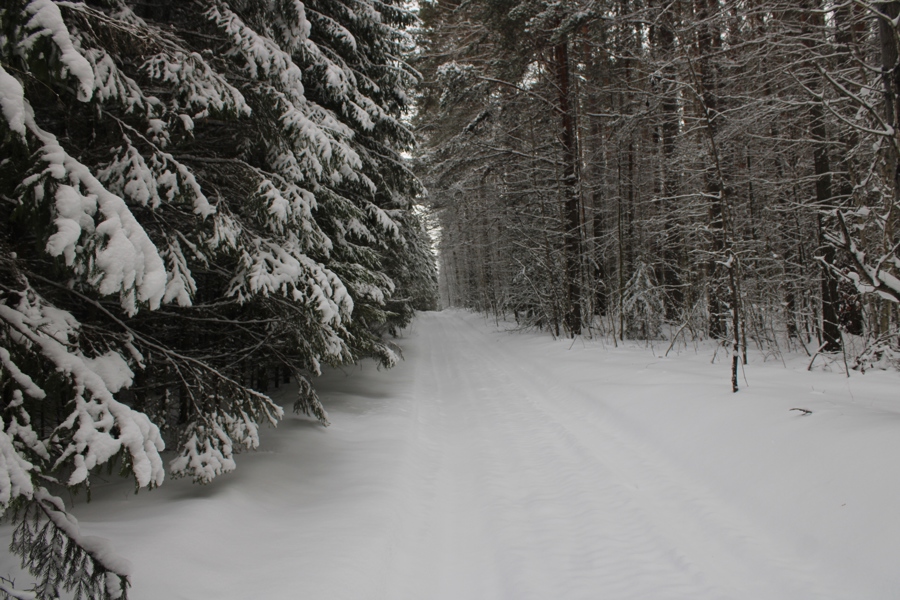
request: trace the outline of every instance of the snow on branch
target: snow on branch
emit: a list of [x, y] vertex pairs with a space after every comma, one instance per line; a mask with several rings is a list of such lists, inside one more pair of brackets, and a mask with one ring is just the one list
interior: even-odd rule
[[294, 403], [293, 408], [296, 413], [302, 413], [309, 416], [313, 416], [317, 418], [319, 422], [326, 426], [329, 425], [327, 414], [314, 388], [308, 378], [295, 371], [294, 376], [298, 386], [297, 397]]
[[135, 81], [121, 72], [112, 56], [102, 49], [92, 48], [85, 51], [84, 55], [91, 65], [94, 73], [94, 89], [93, 98], [100, 102], [116, 101], [125, 108], [125, 113], [137, 113], [139, 109], [148, 117], [155, 116], [163, 111], [162, 103], [156, 98], [152, 96], [146, 96], [142, 90]]
[[35, 598], [59, 598], [62, 590], [74, 593], [76, 598], [102, 598], [112, 600], [125, 599], [130, 582], [131, 563], [116, 553], [107, 540], [82, 534], [77, 520], [65, 508], [63, 501], [44, 488], [36, 489], [33, 498], [18, 514], [18, 525], [12, 535], [11, 551], [22, 557], [22, 566], [38, 576], [39, 580], [35, 588]]
[[170, 237], [168, 246], [164, 253], [169, 263], [168, 278], [163, 302], [168, 303], [174, 301], [180, 306], [184, 307], [191, 306], [193, 298], [197, 291], [196, 281], [194, 280], [178, 239]]
[[206, 13], [207, 18], [214, 22], [223, 32], [227, 34], [234, 45], [229, 55], [236, 57], [240, 55], [244, 60], [244, 68], [248, 74], [255, 79], [267, 78], [278, 83], [293, 101], [301, 102], [305, 100], [302, 78], [302, 72], [288, 53], [282, 50], [275, 42], [259, 34], [245, 24], [242, 19], [222, 2], [214, 2]]
[[[205, 412], [186, 426], [179, 456], [171, 461], [169, 467], [173, 476], [178, 477], [190, 476], [195, 482], [205, 484], [222, 474], [232, 471], [237, 467], [233, 456], [239, 451], [256, 449], [259, 445], [259, 422], [266, 421], [274, 426], [283, 415], [283, 410], [265, 395], [245, 389], [231, 391], [232, 409]], [[235, 392], [240, 394], [237, 403], [234, 396]]]
[[137, 148], [126, 142], [125, 146], [114, 149], [115, 157], [111, 162], [97, 171], [97, 178], [104, 183], [109, 191], [140, 205], [158, 208], [163, 199], [169, 204], [182, 199], [192, 202], [192, 211], [203, 219], [216, 212], [192, 172], [170, 154], [154, 149], [149, 158], [145, 158]]
[[288, 227], [295, 231], [302, 231], [308, 234], [318, 230], [312, 214], [312, 208], [315, 203], [315, 196], [309, 191], [274, 177], [270, 179], [261, 174], [262, 179], [256, 190], [256, 195], [262, 202], [265, 211], [264, 222], [267, 222], [268, 228], [275, 233], [284, 233]]
[[76, 485], [87, 481], [90, 470], [110, 460], [124, 451], [126, 460], [139, 487], [155, 486], [162, 483], [164, 471], [159, 453], [165, 448], [157, 427], [144, 415], [115, 400], [113, 394], [132, 383], [133, 374], [122, 356], [113, 352], [90, 358], [77, 349], [78, 324], [70, 313], [44, 304], [33, 292], [27, 291], [21, 294], [18, 306], [0, 303], [0, 319], [9, 329], [9, 341], [32, 349], [51, 365], [70, 385], [72, 394], [71, 413], [56, 429], [51, 437], [52, 443], [61, 449], [53, 467], [65, 465], [71, 470], [66, 485]]
[[311, 25], [307, 18], [307, 7], [299, 0], [282, 0], [269, 3], [267, 16], [272, 20], [272, 25], [278, 32], [283, 44], [288, 52], [292, 53], [300, 50], [309, 37]]
[[[253, 251], [244, 250], [238, 271], [232, 281], [228, 294], [236, 297], [243, 302], [255, 295], [280, 294], [302, 304], [309, 304], [319, 313], [321, 325], [339, 325], [350, 318], [353, 308], [353, 302], [343, 283], [337, 275], [299, 250], [299, 241], [280, 245], [261, 238], [255, 238], [249, 246]], [[288, 238], [297, 238], [293, 233]]]
[[25, 12], [30, 18], [24, 27], [28, 34], [19, 44], [20, 49], [29, 53], [39, 53], [43, 51], [41, 41], [50, 40], [55, 48], [61, 77], [72, 76], [78, 81], [78, 99], [85, 102], [91, 99], [94, 89], [94, 71], [89, 61], [81, 54], [64, 22], [58, 6], [51, 0], [31, 0], [25, 8]]
[[16, 100], [22, 105], [24, 125], [38, 142], [37, 162], [31, 175], [20, 185], [20, 211], [37, 213], [45, 203], [50, 205], [57, 231], [46, 240], [46, 251], [52, 256], [62, 256], [70, 267], [103, 295], [119, 294], [122, 307], [130, 316], [138, 311], [138, 303], [147, 303], [151, 309], [158, 307], [165, 291], [166, 274], [163, 262], [154, 244], [130, 211], [122, 198], [109, 191], [91, 172], [89, 168], [67, 153], [54, 136], [38, 127], [34, 120], [34, 115], [18, 86]]
[[6, 431], [0, 431], [0, 514], [4, 513], [12, 501], [20, 497], [31, 498], [34, 491], [32, 480], [32, 473], [33, 465], [22, 456], [15, 446], [15, 441]]
[[7, 126], [12, 132], [17, 134], [24, 139], [26, 135], [25, 118], [26, 112], [24, 94], [21, 84], [0, 65], [0, 107]]
[[154, 55], [146, 60], [140, 68], [152, 79], [172, 86], [173, 110], [186, 110], [194, 112], [194, 119], [211, 111], [238, 116], [250, 116], [251, 109], [238, 89], [226, 81], [224, 77], [213, 70], [200, 54], [192, 52], [173, 51]]
[[835, 275], [853, 284], [861, 294], [875, 294], [892, 302], [900, 302], [900, 278], [883, 268], [885, 264], [898, 266], [897, 252], [899, 244], [886, 253], [881, 259], [873, 263], [864, 250], [860, 248], [851, 234], [843, 211], [837, 211], [837, 217], [840, 228], [839, 234], [825, 233], [826, 240], [837, 248], [842, 250], [849, 256], [855, 267], [853, 270], [844, 270], [820, 260]]

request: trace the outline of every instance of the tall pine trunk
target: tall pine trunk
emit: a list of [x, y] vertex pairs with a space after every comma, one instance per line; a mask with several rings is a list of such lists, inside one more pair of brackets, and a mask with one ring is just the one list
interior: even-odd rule
[[678, 312], [684, 308], [684, 295], [677, 267], [683, 243], [678, 234], [676, 197], [678, 180], [677, 169], [673, 163], [679, 126], [678, 104], [675, 86], [676, 72], [672, 62], [676, 51], [672, 5], [666, 6], [664, 2], [659, 2], [658, 9], [662, 11], [659, 20], [653, 30], [653, 40], [659, 57], [664, 63], [660, 85], [662, 97], [660, 102], [661, 122], [659, 126], [661, 140], [661, 149], [662, 209], [665, 233], [663, 250], [664, 260], [662, 277], [666, 290], [666, 316], [671, 319], [677, 316]]
[[580, 204], [574, 110], [570, 97], [570, 79], [568, 49], [568, 41], [564, 39], [553, 47], [553, 57], [558, 95], [558, 103], [561, 121], [559, 135], [563, 156], [563, 179], [562, 183], [565, 269], [566, 285], [566, 302], [564, 320], [566, 328], [571, 336], [580, 335], [582, 330], [581, 299], [581, 267], [582, 253]]
[[[832, 190], [832, 178], [830, 160], [827, 144], [828, 134], [822, 103], [812, 102], [809, 111], [811, 137], [813, 141], [813, 163], [815, 176], [818, 240], [822, 258], [826, 264], [834, 264], [836, 253], [835, 247], [824, 240], [825, 221], [823, 213], [838, 206]], [[839, 299], [836, 279], [832, 276], [827, 268], [823, 268], [820, 280], [820, 289], [822, 304], [822, 350], [828, 352], [840, 351], [842, 344], [838, 313], [838, 305]], [[803, 0], [800, 7], [804, 10], [800, 15], [802, 40], [806, 47], [812, 49], [815, 44], [816, 30], [823, 26], [820, 0]], [[816, 79], [813, 75], [807, 79], [806, 85], [811, 89], [818, 87]]]

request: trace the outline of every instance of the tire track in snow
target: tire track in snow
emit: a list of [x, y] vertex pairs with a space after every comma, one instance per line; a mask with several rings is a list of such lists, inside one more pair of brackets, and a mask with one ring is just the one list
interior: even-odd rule
[[814, 579], [813, 570], [754, 529], [746, 517], [717, 501], [710, 489], [689, 479], [647, 443], [633, 438], [607, 419], [602, 402], [556, 380], [522, 353], [498, 352], [492, 338], [451, 313], [420, 315], [419, 335], [407, 358], [416, 362], [417, 438], [424, 443], [408, 474], [414, 483], [397, 544], [409, 546], [386, 563], [390, 590], [404, 590], [384, 597], [444, 599], [655, 599], [787, 599], [843, 597]]
[[398, 534], [394, 541], [396, 549], [385, 566], [388, 575], [386, 599], [455, 599], [501, 598], [495, 579], [491, 540], [484, 538], [489, 529], [484, 522], [479, 490], [483, 488], [486, 475], [477, 459], [475, 441], [484, 435], [483, 431], [471, 427], [464, 412], [457, 409], [460, 401], [469, 402], [479, 394], [456, 360], [455, 350], [442, 343], [446, 330], [436, 335], [431, 326], [417, 321], [417, 327], [425, 331], [413, 342], [407, 343], [407, 361], [415, 363], [414, 395], [417, 399], [413, 438], [417, 441], [407, 471], [411, 484], [397, 520]]
[[[629, 434], [624, 424], [602, 400], [603, 390], [590, 394], [553, 376], [533, 362], [534, 358], [513, 346], [500, 371], [506, 385], [528, 390], [522, 397], [556, 429], [560, 437], [579, 447], [592, 459], [609, 469], [611, 476], [630, 492], [629, 497], [655, 529], [675, 544], [680, 558], [692, 564], [720, 589], [714, 597], [783, 599], [814, 598], [858, 598], [858, 594], [838, 581], [829, 581], [828, 575], [779, 540], [777, 534], [755, 526], [750, 517], [717, 497], [714, 487], [693, 479], [652, 445], [652, 441]], [[469, 326], [475, 335], [484, 336], [483, 332]]]

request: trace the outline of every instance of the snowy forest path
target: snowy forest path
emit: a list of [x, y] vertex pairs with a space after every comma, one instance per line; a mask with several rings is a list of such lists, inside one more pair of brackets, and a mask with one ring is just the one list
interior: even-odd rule
[[[391, 370], [378, 370], [373, 362], [327, 371], [316, 383], [333, 424], [325, 429], [313, 419], [289, 412], [297, 388], [284, 385], [272, 395], [288, 409], [278, 428], [262, 430], [260, 450], [239, 455], [239, 469], [202, 487], [184, 479], [167, 481], [158, 489], [136, 495], [129, 481], [113, 478], [93, 484], [90, 504], [76, 499], [74, 510], [85, 532], [108, 539], [115, 550], [135, 564], [131, 600], [222, 600], [320, 598], [331, 600], [877, 600], [897, 597], [900, 479], [885, 475], [896, 471], [897, 440], [896, 374], [874, 374], [848, 379], [839, 373], [813, 373], [773, 365], [750, 365], [749, 384], [738, 396], [730, 393], [727, 366], [711, 365], [702, 351], [662, 360], [647, 347], [605, 348], [602, 341], [553, 340], [545, 334], [508, 333], [472, 313], [446, 311], [420, 314], [399, 341], [406, 359]], [[0, 573], [27, 582], [13, 555], [0, 555]], [[811, 408], [811, 417], [788, 410], [797, 405]], [[11, 535], [9, 524], [0, 527], [0, 537]]]
[[415, 365], [416, 439], [426, 441], [410, 476], [421, 482], [404, 518], [410, 550], [398, 554], [406, 558], [386, 566], [390, 583], [386, 598], [485, 599], [609, 598], [776, 599], [843, 597], [800, 557], [791, 553], [736, 508], [721, 500], [708, 486], [694, 481], [644, 439], [627, 429], [604, 404], [605, 388], [583, 390], [538, 362], [540, 358], [511, 345], [501, 347], [465, 314], [447, 312], [422, 315], [416, 325], [419, 335], [411, 342], [407, 360]]

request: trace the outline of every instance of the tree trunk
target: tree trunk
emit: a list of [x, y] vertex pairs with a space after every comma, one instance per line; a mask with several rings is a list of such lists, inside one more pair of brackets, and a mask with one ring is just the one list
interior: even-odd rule
[[676, 220], [677, 168], [672, 164], [675, 157], [675, 146], [679, 128], [678, 104], [675, 87], [676, 74], [672, 61], [676, 51], [672, 7], [660, 2], [657, 8], [663, 12], [653, 30], [653, 36], [660, 60], [666, 61], [661, 71], [662, 77], [659, 84], [662, 97], [660, 102], [661, 116], [660, 126], [662, 159], [660, 167], [662, 171], [662, 208], [665, 234], [664, 238], [662, 279], [666, 289], [666, 317], [673, 320], [684, 307], [684, 296], [677, 268], [682, 244], [678, 233]]
[[564, 40], [553, 47], [553, 56], [558, 94], [558, 104], [561, 118], [560, 129], [560, 138], [563, 154], [563, 213], [566, 295], [564, 322], [569, 334], [573, 337], [580, 334], [582, 329], [580, 272], [582, 255], [580, 207], [575, 129], [575, 121], [569, 95], [570, 79], [569, 71], [568, 42]]
[[[835, 247], [824, 240], [825, 226], [823, 213], [837, 207], [832, 188], [832, 179], [830, 161], [827, 148], [828, 134], [822, 105], [814, 101], [810, 107], [810, 132], [814, 143], [813, 150], [817, 217], [818, 241], [824, 262], [830, 265], [834, 263], [836, 256]], [[823, 351], [830, 352], [840, 351], [842, 344], [837, 307], [839, 300], [836, 280], [828, 269], [823, 267], [820, 280], [821, 284], [822, 314], [822, 335]], [[805, 11], [800, 15], [802, 40], [804, 45], [810, 49], [814, 46], [815, 28], [823, 26], [819, 0], [805, 0], [801, 5]], [[807, 82], [807, 87], [815, 89], [817, 83], [811, 76]]]
[[717, 263], [723, 256], [726, 246], [726, 230], [724, 206], [725, 187], [721, 171], [716, 143], [719, 115], [717, 88], [718, 84], [712, 61], [713, 52], [720, 46], [720, 39], [711, 22], [718, 4], [717, 0], [698, 0], [697, 13], [698, 25], [697, 46], [700, 71], [699, 78], [699, 89], [701, 108], [705, 122], [705, 129], [710, 148], [710, 156], [705, 175], [705, 194], [709, 201], [707, 222], [711, 237], [710, 258], [707, 265], [708, 291], [709, 333], [712, 338], [723, 339], [727, 336], [726, 304], [716, 276], [718, 271]]

